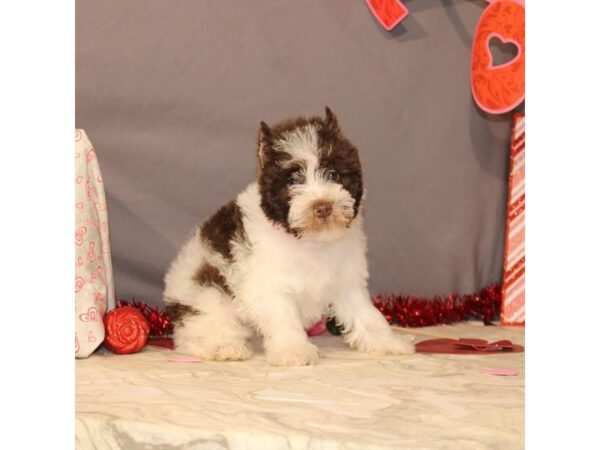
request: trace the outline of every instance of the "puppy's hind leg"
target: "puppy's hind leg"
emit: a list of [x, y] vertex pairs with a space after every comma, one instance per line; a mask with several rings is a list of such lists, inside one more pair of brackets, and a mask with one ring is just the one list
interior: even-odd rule
[[[209, 360], [225, 361], [230, 360], [244, 360], [251, 357], [252, 351], [247, 341], [251, 333], [249, 329], [240, 323], [236, 316], [231, 297], [213, 286], [206, 288], [199, 288], [199, 298], [194, 301], [195, 307], [183, 307], [184, 313], [175, 323], [174, 336], [175, 348], [179, 352], [196, 356]], [[178, 307], [171, 304], [168, 309], [173, 310]]]

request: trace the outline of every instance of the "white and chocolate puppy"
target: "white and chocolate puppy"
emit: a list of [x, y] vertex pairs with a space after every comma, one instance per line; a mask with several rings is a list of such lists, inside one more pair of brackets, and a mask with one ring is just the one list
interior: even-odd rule
[[408, 354], [415, 350], [410, 341], [392, 332], [385, 319], [371, 303], [367, 286], [366, 241], [362, 225], [363, 187], [361, 168], [357, 150], [342, 134], [334, 114], [326, 107], [326, 117], [297, 118], [285, 121], [271, 128], [261, 122], [258, 140], [258, 181], [250, 185], [233, 201], [223, 207], [197, 229], [172, 264], [165, 278], [165, 301], [176, 325], [174, 339], [178, 351], [213, 360], [242, 360], [252, 356], [247, 340], [255, 331], [262, 335], [268, 363], [285, 366], [312, 364], [317, 360], [319, 349], [308, 340], [305, 330], [319, 320], [322, 315], [335, 317], [342, 329], [344, 342], [359, 351], [381, 354]]

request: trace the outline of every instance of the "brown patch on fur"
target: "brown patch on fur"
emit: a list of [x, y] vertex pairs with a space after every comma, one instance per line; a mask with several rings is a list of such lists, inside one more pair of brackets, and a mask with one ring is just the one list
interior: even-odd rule
[[318, 131], [319, 143], [319, 147], [327, 150], [322, 152], [320, 159], [320, 168], [334, 170], [339, 173], [339, 178], [336, 182], [342, 185], [350, 194], [355, 199], [354, 208], [354, 218], [358, 213], [363, 194], [362, 168], [356, 147], [347, 140], [341, 133], [336, 122], [334, 128], [326, 127]]
[[275, 151], [272, 144], [280, 139], [283, 134], [296, 128], [311, 123], [309, 118], [300, 117], [286, 120], [271, 128], [261, 121], [257, 143], [259, 164], [258, 173], [258, 182], [261, 199], [261, 207], [266, 216], [274, 222], [284, 226], [289, 231], [288, 215], [289, 211], [289, 182], [292, 176], [300, 167], [288, 164], [292, 157], [288, 153]]
[[179, 326], [182, 326], [182, 323], [185, 317], [193, 315], [197, 315], [201, 313], [194, 308], [190, 306], [180, 303], [176, 301], [171, 302], [173, 303], [168, 303], [165, 310], [171, 319], [172, 323]]
[[211, 286], [216, 287], [225, 293], [231, 296], [233, 293], [227, 284], [226, 278], [222, 275], [218, 268], [208, 263], [204, 263], [198, 270], [195, 275], [194, 278], [200, 285], [205, 286]]
[[242, 240], [246, 240], [243, 224], [241, 210], [234, 200], [218, 210], [212, 217], [203, 223], [200, 230], [202, 238], [206, 240], [214, 250], [230, 261], [234, 258], [231, 249], [231, 242], [233, 239]]

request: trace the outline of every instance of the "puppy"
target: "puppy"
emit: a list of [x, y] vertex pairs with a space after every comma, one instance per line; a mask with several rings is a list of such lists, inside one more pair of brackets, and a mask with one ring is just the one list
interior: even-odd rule
[[394, 334], [384, 318], [371, 302], [367, 286], [366, 238], [363, 229], [363, 184], [361, 167], [357, 149], [342, 133], [335, 115], [327, 107], [325, 118], [315, 117], [286, 120], [271, 128], [261, 121], [257, 146], [258, 168], [257, 180], [200, 226], [183, 247], [166, 274], [164, 298], [175, 325], [174, 341], [178, 351], [213, 360], [243, 360], [252, 356], [248, 338], [256, 331], [262, 338], [268, 364], [282, 366], [308, 365], [317, 361], [319, 349], [308, 340], [305, 330], [324, 316], [334, 317], [343, 330], [343, 339], [351, 347], [361, 352], [398, 355], [414, 353], [414, 346], [407, 338]]

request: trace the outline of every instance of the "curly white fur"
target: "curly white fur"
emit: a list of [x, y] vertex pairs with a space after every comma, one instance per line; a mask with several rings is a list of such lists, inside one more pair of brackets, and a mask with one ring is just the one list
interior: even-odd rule
[[[260, 207], [260, 198], [256, 184], [252, 184], [236, 199], [242, 213], [247, 245], [240, 243], [233, 247], [233, 261], [229, 262], [211, 250], [198, 233], [194, 234], [185, 245], [167, 273], [165, 295], [168, 302], [171, 298], [194, 308], [200, 313], [189, 317], [175, 330], [175, 341], [179, 351], [214, 360], [239, 360], [249, 358], [251, 354], [247, 341], [253, 330], [263, 336], [267, 359], [270, 364], [285, 366], [311, 364], [317, 360], [318, 350], [308, 339], [305, 330], [316, 322], [323, 314], [335, 316], [344, 330], [343, 340], [358, 351], [382, 354], [405, 354], [414, 352], [414, 346], [405, 338], [393, 333], [382, 315], [371, 303], [367, 288], [366, 241], [360, 216], [354, 219], [342, 235], [326, 242], [298, 239], [270, 222]], [[219, 269], [234, 293], [233, 297], [215, 287], [200, 286], [193, 278], [200, 261], [206, 261]]]
[[[289, 209], [287, 216], [287, 228], [268, 219], [263, 209], [258, 185], [254, 183], [238, 196], [233, 207], [239, 231], [226, 242], [229, 253], [218, 252], [199, 230], [187, 241], [165, 276], [165, 301], [169, 304], [185, 305], [182, 309], [194, 312], [185, 316], [175, 330], [175, 342], [179, 351], [214, 360], [241, 360], [252, 356], [247, 340], [254, 331], [262, 336], [269, 364], [285, 366], [312, 364], [318, 359], [318, 348], [309, 342], [305, 330], [325, 315], [336, 318], [343, 329], [343, 339], [357, 351], [381, 354], [405, 354], [414, 352], [413, 344], [404, 337], [394, 334], [384, 318], [371, 302], [367, 288], [366, 238], [363, 231], [362, 214], [353, 196], [335, 176], [331, 179], [331, 168], [321, 167], [321, 158], [335, 156], [335, 143], [320, 142], [319, 132], [325, 130], [339, 132], [334, 115], [328, 109], [326, 121], [313, 121], [282, 133], [273, 145], [273, 151], [288, 153], [280, 168], [298, 167], [286, 192]], [[209, 265], [212, 283], [205, 283], [198, 275], [198, 269]], [[314, 206], [326, 202], [331, 209], [325, 217], [316, 214]], [[265, 144], [261, 142], [258, 154], [264, 170]], [[232, 223], [225, 220], [223, 226], [230, 227]]]

